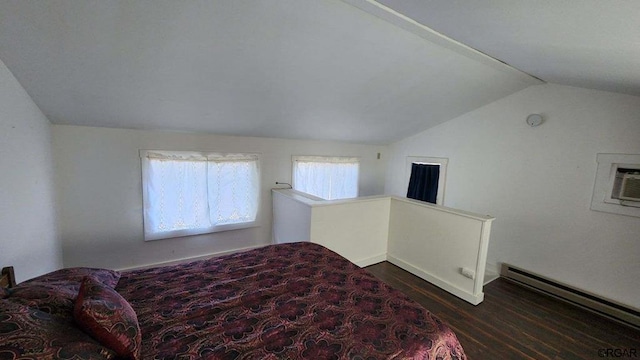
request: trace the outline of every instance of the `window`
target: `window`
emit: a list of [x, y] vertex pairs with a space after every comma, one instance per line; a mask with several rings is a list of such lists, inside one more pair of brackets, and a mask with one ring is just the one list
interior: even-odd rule
[[353, 198], [358, 196], [359, 159], [354, 157], [330, 157], [308, 156], [293, 156], [293, 189], [300, 191], [328, 200], [348, 198]]
[[596, 156], [597, 165], [596, 176], [591, 203], [591, 210], [631, 216], [640, 217], [640, 202], [636, 201], [630, 200], [625, 196], [620, 197], [625, 177], [629, 177], [636, 173], [640, 173], [640, 154], [607, 154], [601, 153]]
[[415, 199], [429, 202], [440, 205], [444, 204], [444, 194], [446, 179], [446, 173], [448, 162], [448, 158], [421, 157], [415, 156], [409, 156], [406, 163], [407, 167], [406, 183], [407, 184], [407, 197]]
[[255, 224], [258, 206], [259, 184], [259, 159], [257, 154], [231, 154], [154, 151], [141, 151], [142, 166], [144, 230], [145, 240], [153, 240], [174, 237], [207, 233], [249, 227]]

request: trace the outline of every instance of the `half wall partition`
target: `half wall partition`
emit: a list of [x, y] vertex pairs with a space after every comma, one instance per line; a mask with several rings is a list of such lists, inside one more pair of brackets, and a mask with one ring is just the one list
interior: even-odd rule
[[386, 260], [475, 305], [480, 303], [484, 296], [482, 291], [491, 226], [494, 217], [468, 212], [395, 196], [376, 196], [351, 199], [327, 201], [290, 189], [273, 189], [273, 242], [278, 243], [298, 241], [309, 241], [320, 244], [336, 252], [362, 267]]

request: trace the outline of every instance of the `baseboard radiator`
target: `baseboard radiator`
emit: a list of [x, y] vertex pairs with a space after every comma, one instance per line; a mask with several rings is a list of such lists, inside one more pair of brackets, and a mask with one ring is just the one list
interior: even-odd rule
[[640, 328], [640, 312], [636, 310], [615, 302], [559, 282], [511, 265], [503, 263], [501, 267], [501, 277], [533, 289], [547, 294], [602, 315], [635, 328]]

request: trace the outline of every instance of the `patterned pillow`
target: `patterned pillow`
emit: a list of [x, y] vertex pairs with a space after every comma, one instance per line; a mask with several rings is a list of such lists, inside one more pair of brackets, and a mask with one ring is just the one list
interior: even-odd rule
[[44, 283], [51, 285], [66, 285], [70, 283], [77, 283], [78, 287], [86, 276], [91, 276], [97, 279], [104, 284], [112, 288], [115, 288], [120, 278], [121, 274], [117, 271], [106, 269], [94, 268], [77, 267], [73, 268], [66, 268], [54, 271], [28, 280], [21, 283], [21, 285], [27, 284]]
[[12, 288], [8, 298], [15, 302], [26, 306], [35, 308], [53, 315], [69, 319], [72, 319], [73, 313], [74, 302], [81, 284], [53, 285], [42, 283], [35, 283], [33, 284], [22, 284]]
[[140, 359], [141, 343], [141, 333], [136, 314], [130, 305], [119, 293], [92, 277], [88, 276], [84, 278], [74, 306], [74, 318], [80, 327], [104, 345], [112, 349], [120, 356], [132, 359]]
[[8, 299], [0, 300], [0, 359], [75, 359], [98, 360], [115, 358], [115, 353], [102, 345], [76, 327], [69, 321], [62, 320], [42, 311], [16, 303]]
[[74, 305], [81, 283], [86, 276], [91, 276], [97, 279], [102, 283], [112, 288], [116, 286], [120, 277], [120, 273], [116, 271], [106, 269], [86, 268], [66, 268], [42, 275], [23, 282], [11, 289], [10, 298], [15, 302], [44, 311], [53, 315], [71, 319], [73, 316]]

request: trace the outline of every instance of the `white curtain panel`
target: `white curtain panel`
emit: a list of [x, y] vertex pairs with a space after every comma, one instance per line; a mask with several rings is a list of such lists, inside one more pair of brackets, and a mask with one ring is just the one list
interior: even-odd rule
[[207, 154], [192, 152], [181, 152], [141, 151], [143, 178], [144, 220], [145, 240], [150, 240], [189, 235], [225, 230], [234, 224], [242, 225], [256, 221], [259, 198], [259, 156], [254, 154]]
[[147, 227], [146, 231], [154, 233], [181, 230], [206, 228], [212, 226], [209, 217], [209, 207], [207, 199], [207, 160], [170, 160], [150, 158], [148, 162], [148, 174], [146, 183], [147, 191], [147, 206], [145, 206], [146, 223]]
[[249, 159], [245, 160], [227, 161], [208, 161], [209, 196], [210, 202], [215, 205], [210, 207], [210, 217], [211, 221], [214, 225], [229, 224], [255, 221], [258, 207], [258, 166], [257, 158], [254, 160]]
[[293, 175], [294, 189], [300, 191], [328, 200], [358, 197], [358, 183], [359, 163], [357, 158], [346, 158], [298, 157], [294, 159], [294, 173]]

